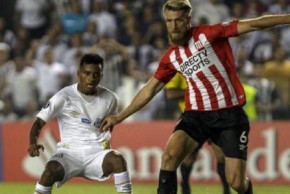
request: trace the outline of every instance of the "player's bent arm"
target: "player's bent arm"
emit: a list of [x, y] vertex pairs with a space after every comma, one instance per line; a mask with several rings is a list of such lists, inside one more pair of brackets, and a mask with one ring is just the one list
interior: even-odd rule
[[238, 25], [238, 34], [242, 34], [253, 31], [260, 30], [272, 27], [277, 25], [290, 24], [290, 14], [285, 14], [283, 15], [266, 15], [259, 17], [251, 19], [247, 19], [239, 20]]
[[133, 99], [130, 105], [125, 109], [118, 115], [118, 121], [120, 122], [122, 121], [145, 106], [148, 102], [149, 103], [152, 98], [163, 88], [165, 84], [162, 82], [153, 77], [139, 90], [139, 91]]
[[32, 126], [30, 132], [30, 144], [36, 144], [37, 142], [37, 140], [40, 134], [40, 132], [42, 128], [46, 123], [46, 122], [41, 119], [37, 117]]
[[34, 122], [31, 128], [29, 137], [29, 141], [30, 143], [28, 151], [29, 155], [33, 157], [35, 156], [39, 156], [39, 150], [40, 148], [43, 152], [44, 149], [43, 145], [41, 145], [37, 144], [37, 140], [40, 134], [40, 132], [42, 128], [46, 123], [46, 122], [39, 118], [37, 118]]

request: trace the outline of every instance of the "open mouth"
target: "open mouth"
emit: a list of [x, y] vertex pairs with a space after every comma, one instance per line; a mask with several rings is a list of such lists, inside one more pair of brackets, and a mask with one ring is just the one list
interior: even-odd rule
[[90, 89], [95, 88], [95, 84], [87, 84], [87, 87]]

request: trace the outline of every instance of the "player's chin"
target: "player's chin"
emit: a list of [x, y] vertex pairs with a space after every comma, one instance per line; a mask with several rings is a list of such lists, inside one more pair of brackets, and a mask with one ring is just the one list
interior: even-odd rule
[[94, 92], [96, 90], [96, 86], [94, 85], [89, 84], [85, 86], [87, 87], [85, 88], [87, 92]]
[[182, 42], [183, 38], [181, 36], [175, 35], [177, 36], [170, 36], [170, 42], [174, 43], [175, 44], [180, 44], [178, 43]]
[[87, 89], [86, 92], [87, 95], [91, 95], [95, 93], [95, 90], [93, 89]]

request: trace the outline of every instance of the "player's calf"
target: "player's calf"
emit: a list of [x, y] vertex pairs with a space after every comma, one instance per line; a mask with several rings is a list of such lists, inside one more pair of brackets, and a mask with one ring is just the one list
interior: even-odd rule
[[184, 163], [184, 162], [180, 165], [180, 169], [182, 178], [181, 182], [182, 194], [189, 194], [191, 193], [190, 184], [190, 180], [189, 182], [191, 172], [193, 165], [192, 163]]
[[226, 194], [231, 194], [230, 189], [230, 187], [226, 179], [225, 170], [225, 163], [223, 162], [218, 162], [217, 167], [217, 171], [223, 186], [223, 193]]
[[248, 187], [245, 193], [243, 194], [253, 194], [253, 189], [251, 181], [248, 179]]

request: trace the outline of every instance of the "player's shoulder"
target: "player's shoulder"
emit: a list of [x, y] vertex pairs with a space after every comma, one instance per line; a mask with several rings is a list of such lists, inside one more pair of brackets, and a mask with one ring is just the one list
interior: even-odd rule
[[65, 95], [68, 95], [73, 93], [75, 88], [77, 87], [77, 84], [73, 84], [71, 85], [65, 86], [65, 87], [61, 89], [58, 93]]
[[98, 94], [103, 98], [116, 99], [118, 98], [116, 93], [109, 89], [103, 86], [99, 85], [98, 88]]
[[201, 25], [200, 25], [192, 27], [191, 30], [193, 36], [195, 35], [199, 35], [201, 33], [205, 33], [210, 32], [214, 27], [215, 29], [215, 25], [205, 24]]
[[66, 86], [59, 91], [54, 95], [55, 97], [65, 99], [76, 96], [76, 92], [75, 91], [77, 87], [77, 84], [71, 84], [73, 85]]
[[169, 63], [171, 62], [171, 55], [174, 54], [177, 47], [176, 45], [171, 45], [163, 54], [160, 59], [160, 63], [166, 63], [164, 64]]

